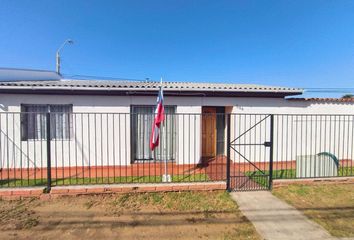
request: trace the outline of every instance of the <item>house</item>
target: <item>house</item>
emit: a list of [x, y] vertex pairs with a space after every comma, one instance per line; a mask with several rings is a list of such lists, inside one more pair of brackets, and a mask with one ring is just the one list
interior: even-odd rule
[[[230, 156], [234, 163], [238, 162], [238, 172], [242, 164], [248, 163], [241, 168], [244, 176], [248, 167], [251, 173], [263, 169], [269, 165], [269, 149], [265, 148], [271, 139], [275, 146], [272, 161], [279, 162], [278, 169], [285, 169], [283, 162], [292, 166], [297, 156], [329, 151], [336, 153], [348, 166], [352, 166], [352, 160], [354, 101], [339, 99], [315, 99], [293, 98], [303, 93], [303, 89], [246, 84], [200, 83], [194, 82], [163, 82], [166, 119], [161, 134], [161, 142], [159, 148], [153, 152], [149, 149], [149, 140], [159, 82], [126, 80], [88, 80], [64, 79], [52, 72], [9, 69], [1, 69], [0, 74], [0, 121], [1, 179], [20, 178], [46, 178], [47, 158], [51, 157], [51, 166], [54, 170], [55, 178], [75, 177], [102, 178], [129, 176], [157, 176], [166, 171], [176, 175], [191, 171], [210, 172], [208, 179], [225, 178], [225, 159], [220, 160], [223, 164], [207, 164], [207, 168], [197, 168], [217, 156], [225, 156], [229, 147], [227, 140], [227, 124], [230, 125], [229, 135], [231, 143], [237, 143], [241, 150], [231, 151]], [[270, 134], [271, 129], [278, 129], [277, 134]], [[276, 114], [271, 123], [270, 114]], [[252, 146], [261, 142], [260, 146]], [[228, 123], [227, 116], [231, 116]], [[337, 149], [330, 149], [332, 145]]]

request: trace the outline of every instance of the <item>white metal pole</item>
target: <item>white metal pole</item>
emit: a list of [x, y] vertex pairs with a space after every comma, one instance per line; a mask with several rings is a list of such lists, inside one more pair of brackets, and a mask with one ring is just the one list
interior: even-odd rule
[[56, 70], [57, 74], [61, 75], [60, 74], [60, 56], [59, 52], [56, 52]]
[[58, 49], [56, 52], [56, 70], [57, 74], [61, 75], [60, 74], [60, 52], [63, 47], [67, 44], [73, 44], [73, 40], [69, 39], [67, 39], [67, 41], [66, 39]]
[[[166, 182], [170, 182], [170, 178], [168, 174], [167, 162], [166, 149], [166, 142], [163, 147], [163, 156], [165, 159], [164, 163], [165, 167], [165, 172], [163, 178], [164, 181]], [[161, 76], [160, 83], [160, 91], [163, 91], [163, 87], [162, 82], [163, 80]], [[163, 129], [165, 126], [165, 120], [163, 123]], [[164, 141], [161, 141], [161, 145], [163, 142]], [[163, 140], [162, 137], [161, 140]], [[163, 103], [164, 105], [164, 100]]]

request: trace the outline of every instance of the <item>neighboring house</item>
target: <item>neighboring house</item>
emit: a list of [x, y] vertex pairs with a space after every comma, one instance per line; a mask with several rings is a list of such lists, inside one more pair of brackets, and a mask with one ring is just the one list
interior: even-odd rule
[[[231, 140], [256, 123], [261, 116], [245, 115], [244, 119], [242, 114], [321, 114], [347, 114], [354, 115], [354, 101], [346, 99], [305, 99], [292, 97], [303, 93], [303, 89], [249, 84], [234, 84], [187, 82], [163, 82], [165, 110], [167, 114], [160, 146], [154, 153], [150, 151], [148, 146], [159, 82], [120, 80], [88, 80], [60, 79], [51, 72], [42, 72], [42, 76], [32, 76], [28, 80], [24, 70], [13, 70], [13, 75], [20, 71], [22, 77], [18, 78], [11, 76], [10, 80], [6, 80], [5, 71], [0, 70], [0, 105], [2, 134], [0, 143], [2, 168], [29, 168], [46, 166], [46, 112], [51, 112], [50, 134], [53, 165], [61, 167], [82, 166], [126, 166], [156, 160], [164, 160], [173, 161], [176, 165], [191, 164], [200, 164], [203, 158], [210, 158], [219, 155], [226, 155], [226, 114], [236, 114], [238, 118], [231, 118]], [[295, 160], [296, 155], [284, 152], [282, 160], [280, 156], [273, 161]], [[262, 161], [264, 152], [258, 150], [254, 153], [253, 162]], [[348, 122], [344, 127], [352, 131], [353, 123]], [[234, 161], [237, 157], [233, 151], [231, 155]], [[284, 124], [279, 121], [274, 125]], [[293, 119], [295, 124], [300, 121]], [[7, 75], [12, 71], [7, 69]], [[256, 138], [258, 134], [250, 136]], [[45, 80], [46, 73], [49, 77]]]

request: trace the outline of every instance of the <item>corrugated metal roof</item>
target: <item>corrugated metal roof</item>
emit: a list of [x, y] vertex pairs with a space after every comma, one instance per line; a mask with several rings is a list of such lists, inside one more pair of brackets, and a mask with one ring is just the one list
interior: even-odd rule
[[287, 98], [287, 100], [296, 101], [304, 101], [321, 102], [331, 102], [348, 103], [354, 103], [354, 98]]
[[[58, 81], [7, 81], [0, 82], [0, 88], [19, 88], [24, 89], [28, 88], [35, 89], [54, 89], [87, 90], [109, 90], [132, 91], [157, 91], [160, 83], [151, 81], [135, 81], [97, 80], [83, 80], [63, 79]], [[293, 93], [301, 94], [304, 90], [297, 88], [280, 87], [248, 84], [234, 84], [212, 83], [182, 82], [163, 82], [164, 91], [185, 91], [208, 92], [206, 91], [215, 92], [271, 92]]]
[[[129, 94], [150, 95], [157, 91], [161, 82], [153, 81], [125, 80], [126, 79], [108, 80], [98, 80], [66, 79], [62, 79], [61, 76], [51, 71], [0, 68], [0, 92], [5, 93], [43, 93], [47, 94], [50, 93], [71, 94], [73, 90], [78, 94]], [[235, 84], [213, 83], [181, 82], [163, 82], [164, 90], [167, 94], [173, 95], [192, 94], [201, 94], [211, 96], [220, 96], [224, 95], [231, 96], [266, 96], [270, 97], [274, 96], [279, 97], [302, 94], [304, 90], [297, 88], [293, 88], [273, 86], [269, 86], [250, 84]]]

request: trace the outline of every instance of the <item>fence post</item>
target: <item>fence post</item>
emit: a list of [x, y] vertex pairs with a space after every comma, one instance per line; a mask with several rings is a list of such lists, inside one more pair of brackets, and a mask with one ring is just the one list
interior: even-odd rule
[[51, 175], [51, 144], [50, 127], [50, 114], [49, 110], [46, 114], [46, 138], [47, 156], [47, 187], [46, 191], [48, 194], [51, 190], [51, 186], [52, 182]]
[[226, 187], [228, 192], [232, 191], [231, 190], [230, 177], [230, 169], [231, 165], [230, 150], [231, 139], [230, 135], [231, 131], [230, 125], [231, 125], [230, 117], [231, 119], [231, 114], [229, 113], [226, 115], [227, 119], [226, 123], [227, 127], [227, 156], [226, 173]]
[[273, 150], [274, 132], [274, 116], [275, 115], [271, 114], [270, 119], [270, 154], [269, 171], [269, 187], [270, 191], [272, 189], [273, 179]]

